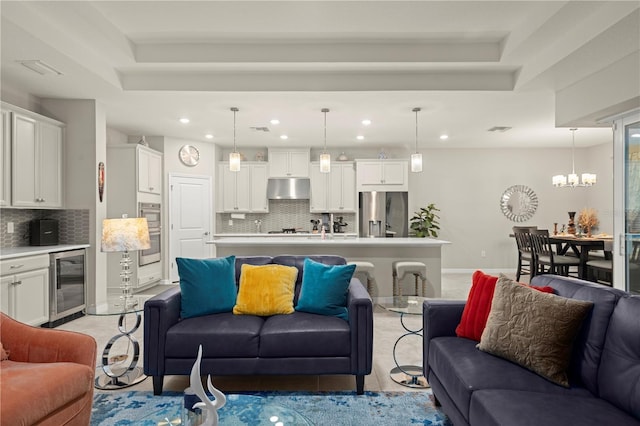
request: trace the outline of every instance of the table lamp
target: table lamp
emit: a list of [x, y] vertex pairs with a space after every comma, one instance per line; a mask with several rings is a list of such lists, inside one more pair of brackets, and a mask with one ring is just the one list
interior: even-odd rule
[[122, 257], [120, 261], [121, 269], [120, 277], [121, 281], [122, 298], [124, 303], [123, 310], [127, 310], [131, 294], [130, 276], [131, 274], [130, 269], [131, 259], [128, 251], [146, 249], [150, 248], [150, 241], [147, 218], [128, 218], [126, 214], [122, 218], [104, 219], [101, 246], [101, 252], [122, 252]]

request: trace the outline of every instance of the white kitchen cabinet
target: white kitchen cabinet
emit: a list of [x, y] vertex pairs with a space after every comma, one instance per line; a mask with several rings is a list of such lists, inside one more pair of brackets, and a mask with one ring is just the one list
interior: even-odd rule
[[12, 114], [11, 127], [12, 179], [11, 191], [12, 199], [11, 205], [15, 207], [44, 208], [61, 208], [63, 203], [62, 177], [63, 124], [44, 117], [40, 118], [36, 115], [19, 113], [14, 111]]
[[328, 204], [329, 212], [356, 212], [355, 173], [353, 162], [348, 163], [333, 163], [331, 166], [331, 173], [329, 173], [329, 193]]
[[361, 192], [376, 191], [408, 191], [408, 172], [407, 161], [401, 160], [357, 160], [356, 165], [356, 181], [357, 191]]
[[240, 171], [236, 172], [230, 171], [228, 162], [219, 162], [219, 191], [222, 195], [222, 212], [268, 212], [267, 187], [267, 165], [264, 163], [257, 163], [241, 162]]
[[141, 145], [137, 152], [138, 174], [138, 191], [156, 194], [162, 194], [162, 154]]
[[341, 213], [356, 212], [355, 179], [354, 163], [350, 162], [338, 163], [334, 161], [331, 165], [331, 169], [330, 173], [321, 173], [318, 161], [310, 164], [310, 182], [311, 188], [310, 211], [316, 213], [328, 212]]
[[300, 177], [309, 178], [310, 154], [310, 149], [268, 149], [269, 177], [274, 178], [289, 178]]
[[0, 172], [0, 206], [9, 206], [11, 203], [11, 163], [10, 146], [11, 148], [10, 119], [11, 115], [9, 110], [2, 109], [1, 112], [0, 131], [0, 135], [2, 139], [2, 144], [0, 148], [0, 166], [2, 169]]
[[49, 255], [39, 255], [12, 259], [0, 262], [1, 275], [0, 280], [0, 305], [2, 312], [19, 321], [34, 326], [39, 326], [49, 321]]

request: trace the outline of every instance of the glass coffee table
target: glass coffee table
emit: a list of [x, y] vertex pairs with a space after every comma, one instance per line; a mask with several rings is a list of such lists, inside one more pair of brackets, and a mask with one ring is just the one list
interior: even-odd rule
[[[142, 320], [141, 313], [144, 309], [144, 304], [151, 296], [147, 295], [143, 296], [132, 295], [128, 297], [126, 303], [123, 297], [119, 295], [115, 295], [107, 297], [107, 305], [94, 311], [87, 311], [87, 315], [108, 316], [118, 316], [118, 327], [119, 333], [109, 340], [102, 353], [102, 364], [96, 368], [95, 388], [103, 390], [114, 390], [132, 386], [141, 382], [147, 377], [143, 372], [143, 368], [137, 365], [139, 360], [140, 350], [140, 344], [133, 335], [138, 329]], [[126, 342], [126, 354], [109, 355], [116, 342], [123, 338]], [[129, 328], [127, 324], [128, 316], [133, 316], [134, 323]]]
[[394, 345], [393, 350], [393, 358], [396, 365], [390, 372], [390, 376], [393, 381], [401, 385], [413, 388], [426, 388], [430, 387], [423, 374], [423, 365], [401, 365], [398, 361], [397, 352], [399, 343], [403, 340], [414, 336], [418, 336], [422, 342], [422, 326], [418, 329], [410, 329], [405, 323], [405, 315], [422, 315], [423, 303], [427, 298], [416, 296], [401, 296], [399, 297], [393, 297], [393, 302], [380, 305], [386, 310], [400, 314], [400, 322], [406, 333], [399, 336]]
[[[226, 396], [227, 400], [225, 405], [218, 412], [220, 426], [313, 426], [312, 422], [303, 415], [295, 410], [282, 405], [269, 402], [268, 398], [251, 395], [242, 395], [232, 394]], [[181, 417], [183, 409], [183, 398], [179, 398], [177, 403], [160, 411], [155, 411], [135, 421], [138, 426], [177, 426], [191, 426], [183, 423]]]

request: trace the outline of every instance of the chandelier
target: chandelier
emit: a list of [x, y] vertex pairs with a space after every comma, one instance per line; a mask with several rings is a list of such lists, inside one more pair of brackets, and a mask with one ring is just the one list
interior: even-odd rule
[[576, 128], [571, 128], [572, 136], [572, 172], [568, 175], [555, 175], [552, 179], [553, 186], [558, 187], [586, 187], [594, 185], [596, 182], [596, 174], [588, 173], [583, 173], [580, 178], [575, 172], [575, 134]]

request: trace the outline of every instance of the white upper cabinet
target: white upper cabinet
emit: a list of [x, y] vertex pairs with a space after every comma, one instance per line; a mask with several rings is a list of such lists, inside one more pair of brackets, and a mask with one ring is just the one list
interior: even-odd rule
[[30, 115], [12, 112], [11, 146], [12, 158], [12, 165], [19, 165], [19, 167], [12, 167], [12, 185], [11, 189], [12, 201], [12, 206], [17, 207], [42, 208], [61, 208], [63, 203], [62, 177], [63, 125], [52, 120], [40, 120]]
[[267, 190], [267, 165], [264, 163], [253, 164], [246, 162], [242, 162], [239, 172], [229, 171], [229, 162], [220, 162], [218, 192], [222, 195], [218, 204], [222, 206], [217, 211], [224, 212], [268, 212], [268, 202], [266, 194]]
[[138, 167], [138, 191], [156, 194], [162, 194], [162, 154], [144, 147], [140, 146], [137, 153]]
[[356, 212], [355, 170], [353, 161], [346, 163], [335, 163], [331, 164], [331, 173], [329, 173], [329, 185], [328, 212]]
[[309, 177], [310, 149], [268, 149], [269, 177], [275, 178], [302, 177]]
[[319, 163], [317, 162], [310, 163], [310, 212], [317, 213], [328, 212], [328, 177], [326, 173], [321, 173]]
[[408, 170], [407, 161], [401, 160], [357, 160], [356, 165], [356, 180], [357, 191], [361, 192], [376, 191], [408, 191]]
[[327, 212], [342, 213], [356, 212], [355, 179], [354, 162], [343, 162], [345, 163], [332, 162], [330, 173], [320, 173], [319, 162], [312, 162], [310, 168], [310, 182], [311, 188], [310, 211], [317, 213]]
[[2, 139], [2, 144], [0, 148], [0, 166], [2, 169], [0, 172], [0, 206], [9, 206], [11, 203], [11, 157], [10, 150], [11, 146], [10, 123], [10, 112], [3, 109], [1, 111], [0, 132]]

